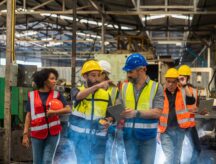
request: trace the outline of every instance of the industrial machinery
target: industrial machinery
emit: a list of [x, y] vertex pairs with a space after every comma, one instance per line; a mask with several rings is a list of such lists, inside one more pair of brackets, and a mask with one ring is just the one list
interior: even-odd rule
[[191, 69], [192, 71], [192, 75], [190, 80], [190, 84], [191, 83], [198, 88], [198, 91], [199, 99], [214, 99], [214, 103], [212, 109], [211, 109], [213, 112], [206, 115], [196, 115], [198, 133], [199, 133], [200, 140], [203, 145], [206, 145], [215, 149], [216, 147], [216, 134], [215, 130], [216, 120], [216, 104], [215, 89], [216, 85], [215, 84], [215, 71], [213, 68], [209, 67], [206, 68], [202, 67], [196, 67]]

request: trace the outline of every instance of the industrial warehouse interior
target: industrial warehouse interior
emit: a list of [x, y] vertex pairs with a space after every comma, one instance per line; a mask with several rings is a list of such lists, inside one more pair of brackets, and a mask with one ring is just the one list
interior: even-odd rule
[[216, 20], [216, 0], [52, 0], [0, 0], [0, 151], [0, 164], [99, 164], [216, 164]]

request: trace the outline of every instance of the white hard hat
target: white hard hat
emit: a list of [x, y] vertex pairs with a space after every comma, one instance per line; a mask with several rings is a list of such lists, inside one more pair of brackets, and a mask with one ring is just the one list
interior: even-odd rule
[[111, 67], [110, 63], [104, 60], [100, 60], [99, 63], [99, 64], [102, 68], [103, 70], [109, 73], [111, 73]]

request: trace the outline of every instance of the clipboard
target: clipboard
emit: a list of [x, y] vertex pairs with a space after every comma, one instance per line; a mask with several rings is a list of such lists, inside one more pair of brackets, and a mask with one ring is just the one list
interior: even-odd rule
[[125, 108], [122, 104], [118, 104], [118, 105], [111, 106], [107, 108], [108, 112], [110, 113], [113, 118], [114, 116], [114, 119], [118, 122], [121, 118], [120, 114], [125, 110]]

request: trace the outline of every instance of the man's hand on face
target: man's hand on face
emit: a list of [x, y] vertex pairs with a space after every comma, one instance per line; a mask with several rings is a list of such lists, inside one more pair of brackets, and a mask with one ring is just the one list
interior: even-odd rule
[[186, 86], [187, 84], [187, 78], [184, 76], [179, 76], [178, 80], [179, 78], [179, 81], [180, 85], [181, 83], [181, 86]]

